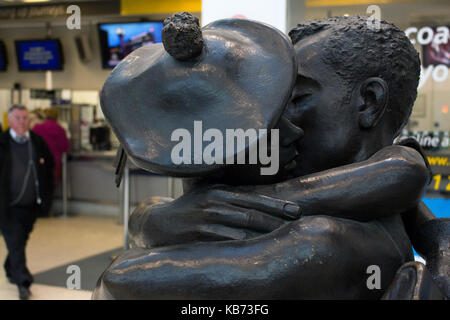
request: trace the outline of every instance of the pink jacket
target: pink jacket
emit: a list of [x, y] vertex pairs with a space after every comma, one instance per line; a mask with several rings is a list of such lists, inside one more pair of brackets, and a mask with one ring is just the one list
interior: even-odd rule
[[62, 162], [61, 158], [63, 153], [69, 151], [70, 147], [70, 143], [67, 138], [65, 130], [55, 121], [49, 119], [44, 122], [40, 124], [35, 125], [32, 130], [36, 133], [40, 135], [48, 145], [54, 158], [55, 163], [54, 172], [55, 183], [59, 181], [61, 176], [61, 170]]

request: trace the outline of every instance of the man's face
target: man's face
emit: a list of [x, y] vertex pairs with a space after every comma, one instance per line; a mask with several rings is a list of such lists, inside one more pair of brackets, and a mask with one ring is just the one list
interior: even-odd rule
[[15, 109], [9, 114], [8, 119], [9, 124], [12, 129], [20, 136], [22, 136], [27, 132], [29, 123], [28, 113], [27, 110], [23, 110]]
[[353, 88], [349, 88], [340, 78], [331, 67], [323, 62], [324, 39], [329, 36], [329, 31], [325, 30], [302, 40], [295, 44], [295, 49], [298, 62], [298, 77], [292, 96], [292, 100], [287, 107], [284, 115], [294, 124], [304, 130], [304, 138], [297, 143], [298, 155], [296, 159], [297, 168], [293, 176], [301, 176], [335, 167], [353, 162], [360, 148], [362, 135], [359, 126], [357, 108], [351, 100], [347, 101], [346, 97]]
[[[277, 166], [270, 162], [270, 166], [274, 165], [275, 173], [271, 175], [262, 175], [261, 170], [262, 166], [267, 168], [267, 164], [263, 165], [258, 156], [257, 160], [257, 164], [249, 164], [248, 157], [249, 157], [248, 150], [246, 154], [247, 164], [241, 164], [227, 165], [224, 170], [225, 174], [222, 182], [227, 184], [236, 185], [252, 185], [277, 183], [285, 180], [291, 177], [295, 169], [296, 165], [294, 160], [297, 154], [296, 147], [296, 143], [303, 137], [303, 131], [293, 125], [286, 119], [282, 117], [279, 120], [274, 129], [278, 130], [279, 137], [274, 142], [278, 151], [278, 161], [271, 157], [271, 161], [277, 162]], [[271, 149], [272, 144], [271, 135], [269, 130], [267, 145], [267, 155], [272, 155], [275, 151]], [[262, 152], [260, 143], [258, 146], [258, 152]]]

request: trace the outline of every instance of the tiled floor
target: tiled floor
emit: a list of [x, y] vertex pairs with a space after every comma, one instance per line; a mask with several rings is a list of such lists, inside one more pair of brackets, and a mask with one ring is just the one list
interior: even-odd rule
[[[120, 247], [123, 243], [123, 226], [118, 224], [117, 218], [82, 216], [77, 217], [38, 219], [31, 234], [27, 247], [27, 264], [32, 274], [34, 274], [81, 259]], [[69, 300], [90, 299], [92, 291], [70, 290], [64, 288], [37, 284], [33, 284], [30, 289], [32, 293], [32, 299], [45, 300]], [[6, 249], [4, 241], [0, 236], [0, 300], [7, 300], [18, 299], [17, 287], [7, 281], [3, 266], [6, 255]]]

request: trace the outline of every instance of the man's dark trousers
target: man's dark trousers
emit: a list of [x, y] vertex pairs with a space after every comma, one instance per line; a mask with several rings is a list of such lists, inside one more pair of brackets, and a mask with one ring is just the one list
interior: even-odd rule
[[36, 220], [36, 206], [32, 206], [30, 207], [10, 207], [8, 217], [6, 222], [2, 227], [2, 233], [5, 240], [8, 251], [8, 254], [4, 265], [7, 277], [14, 283], [21, 286], [29, 287], [33, 281], [33, 278], [26, 265], [25, 247], [31, 231]]

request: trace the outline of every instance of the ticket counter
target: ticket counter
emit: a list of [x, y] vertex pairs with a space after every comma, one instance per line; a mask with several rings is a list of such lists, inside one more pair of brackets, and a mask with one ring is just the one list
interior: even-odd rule
[[[64, 200], [67, 199], [67, 210], [66, 214], [71, 215], [75, 214], [92, 213], [102, 215], [116, 215], [122, 220], [123, 196], [123, 189], [115, 186], [115, 174], [114, 161], [116, 154], [115, 150], [109, 151], [92, 151], [72, 152], [68, 154], [63, 170], [66, 170], [66, 177], [57, 189], [56, 194], [57, 199], [61, 199], [61, 207], [56, 209], [64, 210]], [[153, 174], [135, 167], [129, 162], [129, 204], [132, 208], [150, 196], [160, 196], [176, 198], [182, 194], [181, 179], [177, 179]], [[84, 209], [91, 212], [83, 212]], [[67, 189], [64, 188], [64, 183]]]

